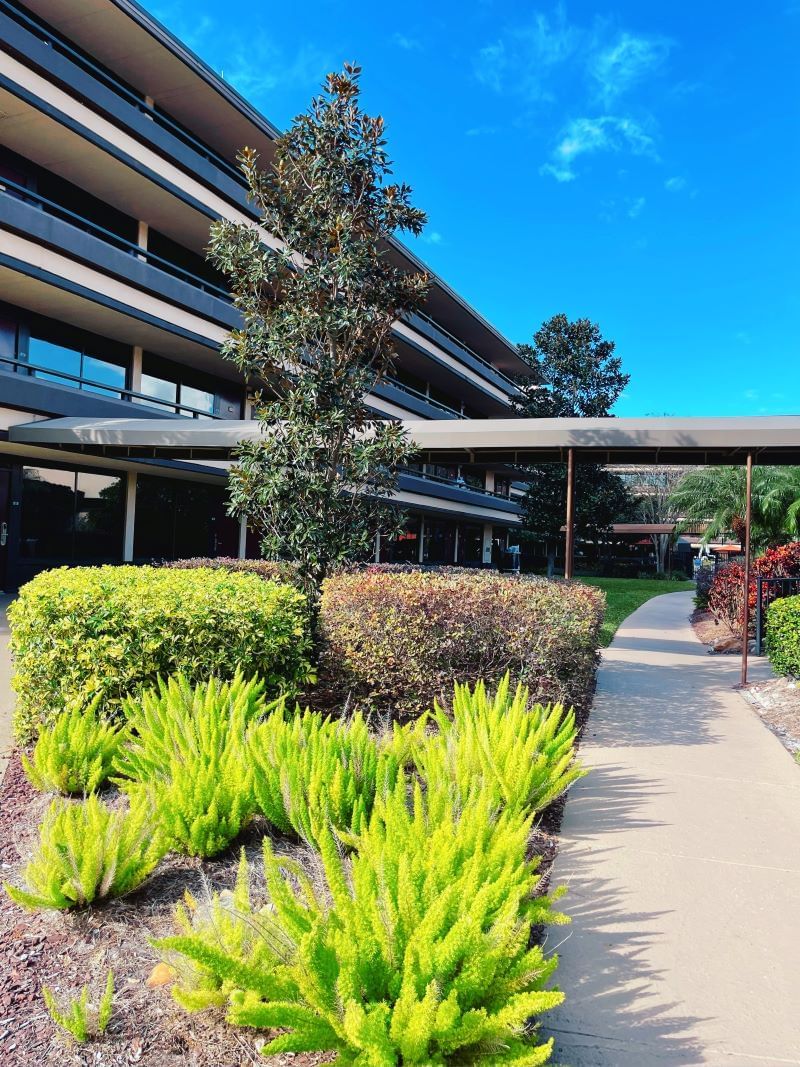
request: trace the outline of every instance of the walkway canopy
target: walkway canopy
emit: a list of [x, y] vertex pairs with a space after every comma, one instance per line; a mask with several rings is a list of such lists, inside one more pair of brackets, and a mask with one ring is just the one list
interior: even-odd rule
[[[703, 465], [742, 464], [751, 452], [755, 463], [767, 465], [800, 464], [800, 416], [703, 418], [489, 419], [408, 421], [403, 424], [421, 452], [435, 456], [438, 462], [526, 465], [568, 461], [571, 452], [576, 462]], [[8, 433], [12, 442], [59, 448], [72, 452], [134, 458], [227, 459], [240, 441], [260, 437], [260, 426], [252, 421], [167, 419], [100, 419], [58, 418], [13, 426]]]

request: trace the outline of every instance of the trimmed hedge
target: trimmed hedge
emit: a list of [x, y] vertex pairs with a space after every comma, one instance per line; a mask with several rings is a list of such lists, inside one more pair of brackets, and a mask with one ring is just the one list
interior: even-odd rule
[[767, 613], [766, 638], [766, 651], [772, 665], [780, 674], [800, 676], [800, 596], [792, 596], [776, 600], [769, 606]]
[[100, 712], [119, 715], [122, 699], [155, 685], [158, 678], [181, 670], [192, 683], [216, 677], [232, 677], [237, 670], [263, 678], [268, 692], [293, 691], [310, 676], [310, 643], [303, 594], [291, 587], [220, 569], [173, 570], [155, 567], [107, 566], [92, 568], [61, 568], [42, 573], [25, 586], [9, 609], [15, 672], [12, 684], [18, 696], [13, 728], [19, 741], [27, 741], [72, 702], [90, 702], [100, 693]]
[[321, 619], [323, 640], [320, 663], [321, 682], [340, 696], [350, 693], [360, 702], [409, 714], [429, 707], [433, 696], [449, 696], [454, 682], [472, 683], [482, 678], [491, 686], [508, 672], [531, 690], [532, 700], [559, 701], [568, 705], [584, 702], [594, 680], [598, 639], [605, 601], [603, 592], [584, 585], [550, 581], [529, 576], [515, 577], [482, 571], [391, 571], [369, 568], [361, 572], [338, 574], [328, 579], [323, 588]]
[[187, 570], [202, 568], [232, 572], [252, 573], [263, 579], [295, 586], [299, 588], [300, 584], [296, 566], [290, 562], [259, 559], [244, 559], [232, 557], [212, 557], [208, 558], [197, 557], [166, 562], [164, 566], [170, 569]]

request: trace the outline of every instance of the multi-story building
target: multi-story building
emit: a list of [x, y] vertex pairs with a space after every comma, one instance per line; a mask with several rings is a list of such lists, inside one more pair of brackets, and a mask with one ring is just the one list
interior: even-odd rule
[[[219, 356], [219, 344], [238, 318], [221, 278], [203, 257], [211, 221], [220, 217], [247, 222], [255, 218], [234, 158], [243, 145], [253, 146], [268, 164], [277, 130], [133, 0], [0, 0], [0, 568], [0, 588], [13, 589], [43, 568], [64, 564], [256, 552], [245, 531], [224, 515], [226, 469], [221, 464], [82, 456], [69, 448], [22, 446], [8, 439], [11, 426], [70, 415], [85, 418], [240, 419], [251, 415], [245, 386], [234, 366]], [[513, 346], [436, 276], [424, 312], [395, 324], [397, 364], [392, 378], [367, 399], [374, 411], [393, 418], [486, 418], [513, 414], [513, 375], [526, 370]], [[409, 515], [405, 537], [376, 549], [381, 559], [484, 564], [520, 519], [511, 470], [420, 464], [402, 473], [398, 501]], [[411, 271], [422, 266], [413, 254], [397, 244], [390, 254]]]

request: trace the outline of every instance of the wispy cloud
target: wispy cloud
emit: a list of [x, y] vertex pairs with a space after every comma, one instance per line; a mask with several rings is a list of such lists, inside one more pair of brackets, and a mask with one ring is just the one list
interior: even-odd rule
[[552, 17], [540, 12], [535, 13], [529, 23], [512, 29], [479, 50], [474, 66], [475, 75], [480, 82], [497, 92], [509, 90], [531, 102], [551, 101], [554, 97], [551, 79], [554, 72], [577, 54], [582, 36], [582, 30], [569, 24], [563, 6], [558, 5]]
[[540, 168], [540, 174], [551, 176], [560, 182], [571, 182], [577, 177], [576, 162], [580, 157], [608, 151], [617, 152], [626, 149], [635, 155], [657, 157], [653, 138], [639, 123], [626, 116], [603, 115], [595, 118], [584, 117], [571, 120], [562, 132], [559, 140], [551, 155], [551, 159]]
[[667, 179], [664, 183], [664, 188], [670, 192], [680, 192], [686, 189], [688, 184], [685, 178], [679, 176], [675, 176]]
[[422, 234], [420, 239], [424, 243], [431, 245], [441, 245], [444, 239], [442, 235], [439, 231], [433, 230]]
[[423, 47], [422, 42], [417, 38], [400, 33], [395, 33], [392, 39], [395, 44], [400, 48], [406, 51], [421, 51]]
[[667, 38], [642, 36], [623, 31], [612, 44], [601, 48], [589, 59], [589, 73], [600, 101], [606, 106], [610, 105], [644, 79], [662, 67], [669, 53], [671, 43]]
[[629, 205], [627, 213], [629, 218], [634, 219], [640, 216], [644, 208], [647, 200], [643, 197], [637, 197]]

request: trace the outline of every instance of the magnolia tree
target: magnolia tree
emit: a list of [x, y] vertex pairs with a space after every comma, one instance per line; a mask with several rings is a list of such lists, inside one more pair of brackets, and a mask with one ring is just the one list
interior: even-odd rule
[[399, 232], [420, 233], [426, 221], [424, 213], [411, 205], [411, 188], [386, 180], [391, 173], [382, 118], [367, 116], [359, 107], [359, 67], [347, 64], [342, 73], [329, 74], [322, 93], [275, 143], [274, 161], [263, 169], [254, 150], [244, 149], [238, 158], [260, 219], [258, 227], [221, 220], [212, 226], [209, 258], [226, 276], [244, 323], [228, 335], [221, 352], [259, 385], [256, 414], [264, 431], [259, 440], [240, 444], [230, 479], [230, 509], [258, 532], [264, 556], [295, 560], [316, 607], [320, 583], [333, 565], [367, 554], [379, 532], [392, 536], [402, 519], [390, 502], [399, 467], [414, 451], [399, 423], [375, 420], [365, 406], [365, 396], [386, 377], [393, 364], [392, 323], [422, 305], [429, 283], [427, 275], [402, 271], [389, 257], [391, 237]]

